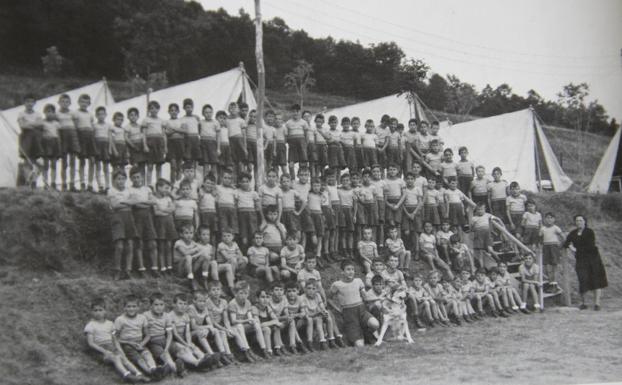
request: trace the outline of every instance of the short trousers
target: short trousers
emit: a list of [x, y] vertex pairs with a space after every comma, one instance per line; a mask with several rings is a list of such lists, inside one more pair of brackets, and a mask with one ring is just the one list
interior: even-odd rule
[[507, 219], [506, 205], [506, 201], [504, 200], [492, 200], [491, 203], [491, 213], [502, 220], [505, 225], [509, 224], [508, 217]]
[[106, 139], [97, 139], [96, 137], [95, 142], [95, 159], [99, 161], [106, 162], [110, 161], [110, 142]]
[[362, 166], [365, 167], [370, 168], [374, 165], [378, 163], [377, 150], [376, 148], [364, 148], [366, 147], [362, 148], [362, 162], [363, 162]]
[[387, 167], [388, 163], [387, 161], [386, 148], [384, 151], [380, 150], [377, 151], [377, 157], [378, 163], [383, 169]]
[[490, 212], [490, 208], [488, 204], [488, 196], [486, 195], [477, 195], [473, 194], [472, 197], [473, 202], [476, 204], [476, 205], [481, 203], [485, 205], [486, 209], [486, 212]]
[[115, 142], [115, 148], [117, 153], [118, 154], [114, 155], [111, 154], [111, 164], [115, 165], [116, 166], [124, 166], [128, 164], [128, 150], [127, 145], [123, 142]]
[[316, 163], [317, 161], [317, 151], [316, 144], [314, 143], [308, 142], [307, 145], [307, 153], [308, 161], [312, 163]]
[[217, 165], [219, 162], [217, 150], [217, 141], [210, 139], [203, 139], [200, 141], [201, 155], [201, 160], [203, 164]]
[[82, 130], [78, 129], [77, 133], [80, 149], [80, 158], [83, 159], [94, 157], [96, 154], [96, 148], [94, 134], [93, 130]]
[[237, 213], [235, 208], [231, 207], [220, 207], [218, 211], [218, 221], [221, 232], [230, 232], [233, 234], [238, 234], [239, 230], [238, 223], [238, 218]]
[[345, 162], [345, 165], [351, 170], [356, 170], [357, 168], [357, 161], [356, 157], [355, 148], [356, 147], [345, 145], [341, 147], [343, 148], [343, 154]]
[[41, 138], [41, 131], [37, 129], [27, 129], [20, 132], [19, 138], [20, 156], [23, 158], [27, 158], [31, 160], [34, 160], [40, 157], [42, 153]]
[[334, 168], [343, 168], [346, 166], [344, 156], [344, 154], [340, 143], [330, 143], [328, 146], [328, 166]]
[[311, 213], [310, 211], [310, 218], [313, 224], [313, 231], [316, 235], [321, 237], [324, 235], [325, 229], [325, 219], [323, 215], [322, 211], [316, 212], [312, 211]]
[[185, 159], [193, 161], [202, 161], [202, 153], [201, 148], [200, 139], [198, 135], [186, 135], [184, 139], [185, 141], [184, 149], [185, 151]]
[[457, 177], [458, 185], [458, 189], [468, 196], [471, 186], [473, 180], [473, 176], [459, 176]]
[[140, 143], [133, 143], [133, 147], [138, 147], [138, 149], [130, 148], [130, 160], [133, 165], [134, 165], [146, 162], [147, 158], [147, 154], [143, 151], [142, 146], [142, 142]]
[[121, 343], [121, 347], [126, 357], [134, 364], [144, 359], [145, 356], [152, 356], [149, 350], [145, 347], [138, 349], [133, 345]]
[[301, 231], [301, 223], [300, 216], [295, 214], [293, 209], [283, 210], [281, 216], [281, 222], [285, 227], [288, 231], [295, 232]]
[[368, 321], [374, 317], [367, 311], [367, 310], [364, 304], [360, 304], [352, 307], [342, 308], [343, 324], [343, 331], [347, 340], [350, 344], [354, 344], [356, 341], [364, 338], [363, 328], [367, 328]]
[[239, 235], [241, 238], [245, 238], [249, 241], [253, 239], [255, 233], [258, 229], [258, 216], [256, 211], [244, 210], [246, 211], [238, 211], [238, 225]]
[[261, 265], [263, 266], [254, 265], [249, 263], [247, 266], [247, 274], [252, 277], [259, 278], [263, 278], [266, 274], [266, 266]]
[[394, 164], [400, 167], [402, 162], [402, 156], [400, 149], [396, 147], [387, 147], [386, 150], [387, 167], [392, 164]]
[[285, 143], [283, 142], [276, 142], [276, 155], [274, 161], [275, 161], [275, 165], [282, 166], [288, 165], [287, 164], [287, 148]]
[[488, 247], [493, 247], [493, 241], [490, 229], [485, 229], [476, 229], [473, 231], [474, 235], [473, 242], [473, 248], [475, 249], [488, 250]]
[[174, 220], [172, 215], [160, 216], [154, 215], [154, 225], [156, 233], [156, 240], [164, 240], [173, 241], [178, 239], [179, 237], [176, 229]]
[[271, 165], [275, 158], [274, 150], [275, 152], [274, 144], [273, 142], [269, 142], [265, 148], [264, 151], [264, 157], [266, 164], [270, 164]]
[[[325, 230], [335, 230], [336, 226], [336, 219], [335, 214], [331, 206], [322, 206], [322, 215], [324, 216]], [[316, 232], [317, 234], [317, 229]]]
[[545, 244], [542, 248], [543, 264], [546, 265], [552, 265], [554, 266], [560, 264], [561, 254], [560, 245], [550, 244], [549, 245]]
[[133, 208], [133, 214], [134, 222], [136, 230], [136, 235], [140, 240], [147, 241], [156, 240], [156, 234], [154, 226], [153, 221], [152, 213], [150, 208]]
[[425, 204], [424, 207], [424, 221], [427, 222], [431, 222], [434, 226], [438, 226], [441, 223], [439, 211], [439, 206], [437, 205], [433, 205]]
[[187, 226], [191, 227], [196, 231], [194, 224], [194, 220], [189, 218], [187, 219], [182, 219], [176, 218], [174, 219], [174, 223], [177, 233], [183, 233], [182, 229]]
[[289, 162], [297, 163], [298, 162], [303, 162], [303, 163], [308, 161], [306, 141], [305, 137], [293, 137], [288, 139], [288, 158]]
[[80, 146], [76, 129], [72, 128], [60, 128], [59, 131], [59, 135], [61, 146], [61, 152], [63, 155], [70, 154], [74, 154], [76, 155], [80, 153]]
[[[401, 227], [401, 231], [407, 231], [420, 233], [423, 229], [421, 215], [421, 210], [415, 215], [414, 219], [410, 219], [407, 215], [403, 214], [402, 218]], [[407, 211], [412, 213], [416, 206], [414, 207], [410, 207], [406, 206]]]
[[246, 162], [247, 158], [245, 143], [243, 138], [235, 136], [229, 138], [229, 143], [231, 151], [231, 157], [234, 164]]
[[111, 216], [111, 225], [112, 239], [113, 241], [124, 240], [129, 240], [137, 238], [137, 229], [136, 229], [132, 213], [129, 209], [127, 210], [112, 211]]
[[328, 165], [328, 147], [326, 143], [316, 143], [315, 145], [316, 159], [315, 161], [317, 165], [324, 167]]
[[146, 154], [147, 162], [154, 164], [160, 164], [164, 163], [166, 154], [165, 149], [165, 141], [164, 137], [149, 136], [146, 138], [147, 146], [149, 150]]
[[60, 141], [59, 137], [43, 137], [41, 144], [41, 156], [47, 159], [54, 160], [61, 158], [61, 150]]
[[257, 142], [252, 140], [247, 140], [247, 154], [246, 161], [250, 164], [256, 165], [257, 163]]
[[[207, 270], [206, 259], [202, 257], [197, 257], [192, 260], [192, 273], [198, 273], [195, 275], [199, 275], [203, 272], [204, 266]], [[182, 278], [186, 278], [189, 273], [186, 268], [186, 262], [185, 258], [180, 258], [175, 261], [175, 267], [177, 276]]]
[[200, 221], [201, 226], [205, 226], [209, 227], [210, 231], [213, 232], [217, 232], [218, 230], [218, 219], [217, 214], [215, 211], [211, 212], [208, 211], [204, 211], [199, 213]]
[[510, 212], [510, 216], [515, 227], [514, 233], [520, 235], [524, 234], [523, 233], [522, 221], [523, 213], [519, 213], [515, 214]]
[[464, 211], [464, 205], [461, 203], [450, 203], [449, 206], [448, 220], [450, 225], [455, 226], [461, 226], [466, 224], [466, 219]]
[[342, 231], [350, 232], [354, 232], [354, 229], [353, 207], [341, 206], [339, 217], [339, 226]]
[[402, 211], [401, 207], [396, 210], [394, 210], [387, 205], [390, 204], [396, 204], [399, 202], [399, 198], [386, 198], [387, 203], [385, 206], [385, 222], [391, 224], [398, 224], [402, 222]]
[[[151, 336], [149, 341], [146, 346], [154, 357], [154, 358], [162, 360], [162, 356], [167, 351], [165, 350], [166, 344], [166, 336]], [[171, 348], [172, 346], [174, 344], [171, 344]]]
[[302, 211], [300, 215], [300, 219], [301, 231], [307, 233], [311, 233], [315, 232], [314, 224], [310, 216], [310, 214], [309, 210], [306, 206]]
[[185, 156], [185, 141], [183, 137], [179, 137], [171, 138], [169, 136], [167, 143], [167, 161], [175, 161], [179, 162], [183, 160]]
[[359, 225], [377, 226], [379, 224], [378, 217], [378, 213], [377, 202], [375, 201], [367, 203], [358, 202], [356, 224]]
[[522, 240], [524, 244], [536, 244], [540, 243], [540, 237], [539, 230], [538, 228], [530, 227], [526, 227], [524, 228], [523, 229], [522, 236]]
[[221, 166], [228, 167], [230, 167], [234, 165], [231, 153], [231, 147], [227, 144], [222, 144], [221, 142], [220, 151], [219, 162]]

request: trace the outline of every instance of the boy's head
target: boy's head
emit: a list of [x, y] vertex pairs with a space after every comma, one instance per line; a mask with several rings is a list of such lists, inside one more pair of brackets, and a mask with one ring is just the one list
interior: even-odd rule
[[266, 215], [268, 222], [273, 223], [275, 223], [278, 217], [278, 210], [277, 206], [273, 205], [266, 207]]
[[418, 162], [414, 162], [412, 166], [412, 173], [417, 176], [418, 175], [420, 175], [422, 171], [422, 165]]
[[497, 270], [499, 274], [505, 274], [505, 273], [507, 270], [507, 265], [505, 262], [500, 261], [497, 265]]
[[190, 197], [192, 193], [192, 185], [189, 179], [183, 179], [180, 183], [179, 190], [180, 196], [184, 198], [190, 198]]
[[232, 170], [228, 169], [224, 169], [222, 173], [222, 185], [228, 187], [230, 187], [232, 184], [233, 178], [233, 174]]
[[480, 268], [475, 273], [475, 279], [480, 282], [482, 282], [484, 279], [486, 275], [486, 273], [484, 269]]
[[263, 245], [264, 239], [263, 233], [258, 231], [259, 232], [255, 232], [253, 238], [253, 242], [255, 246], [259, 247]]
[[216, 179], [215, 181], [215, 176], [211, 173], [209, 173], [209, 174], [205, 176], [202, 187], [205, 192], [210, 193], [214, 191], [215, 185]]
[[310, 254], [308, 255], [307, 255], [304, 262], [305, 268], [307, 271], [311, 271], [315, 270], [317, 264], [317, 260], [315, 255], [314, 254]]
[[97, 320], [101, 320], [105, 319], [106, 310], [105, 301], [103, 298], [99, 297], [94, 299], [93, 299], [91, 303], [91, 309], [92, 317]]
[[424, 233], [429, 234], [430, 234], [433, 232], [434, 228], [431, 222], [427, 221], [426, 220], [423, 224], [423, 227]]
[[397, 255], [393, 254], [392, 254], [388, 256], [386, 265], [392, 270], [398, 269], [397, 268], [399, 264], [399, 259]]
[[152, 312], [158, 315], [160, 315], [164, 313], [165, 306], [164, 297], [161, 293], [153, 293], [150, 297], [149, 299]]
[[459, 244], [461, 241], [460, 235], [458, 234], [452, 234], [449, 239], [450, 243], [456, 245], [454, 244]]
[[370, 227], [365, 227], [363, 230], [363, 239], [367, 241], [373, 240], [372, 239], [373, 232], [372, 229]]
[[430, 127], [430, 132], [432, 135], [436, 135], [438, 132], [440, 128], [440, 123], [437, 121], [433, 121]]
[[495, 180], [499, 180], [500, 179], [502, 175], [502, 171], [500, 167], [494, 167], [492, 171], [492, 175]]
[[388, 277], [385, 281], [386, 286], [387, 286], [392, 290], [394, 290], [398, 288], [399, 286], [399, 284], [397, 280], [393, 277]]
[[383, 260], [379, 258], [377, 258], [372, 261], [371, 270], [377, 273], [381, 273], [385, 268], [385, 264]]
[[536, 211], [536, 203], [532, 200], [528, 200], [526, 203], [526, 207], [527, 211], [532, 212], [532, 213]]
[[236, 102], [231, 102], [230, 104], [229, 102], [228, 108], [229, 114], [233, 116], [237, 116], [239, 113], [239, 108]]
[[490, 278], [492, 281], [496, 280], [499, 274], [499, 269], [498, 271], [497, 267], [493, 267], [489, 270], [489, 274]]
[[459, 148], [458, 152], [461, 159], [466, 159], [468, 155], [468, 151], [467, 147], [463, 146]]
[[231, 244], [233, 241], [233, 233], [230, 231], [222, 231], [222, 241], [226, 244]]
[[170, 194], [171, 190], [171, 185], [169, 181], [165, 179], [161, 178], [159, 178], [156, 183], [156, 191], [166, 196]]
[[480, 202], [476, 204], [475, 213], [476, 215], [481, 216], [485, 213], [486, 209], [486, 205], [484, 202]]
[[[63, 109], [67, 109], [71, 104], [71, 97], [67, 94], [62, 94], [59, 98], [58, 103], [62, 110]], [[34, 97], [31, 96], [32, 102], [34, 106]]]
[[523, 256], [523, 260], [525, 265], [530, 266], [534, 263], [534, 259], [532, 254], [525, 254], [527, 255]]
[[112, 179], [114, 187], [118, 189], [123, 189], [125, 186], [127, 179], [127, 175], [123, 169], [117, 169], [113, 172], [112, 177]]
[[26, 94], [23, 98], [23, 103], [27, 110], [32, 110], [36, 102], [36, 100], [33, 94]]
[[183, 108], [187, 115], [189, 115], [193, 112], [194, 104], [192, 99], [188, 98], [187, 98], [182, 101]]
[[249, 190], [250, 188], [251, 175], [245, 172], [240, 172], [239, 175], [239, 184], [241, 189], [244, 190]]
[[349, 129], [350, 125], [350, 119], [347, 117], [343, 117], [341, 120], [341, 125], [345, 130]]
[[389, 237], [392, 239], [397, 239], [397, 238], [399, 234], [398, 228], [395, 226], [390, 226], [389, 229]]
[[469, 280], [471, 277], [471, 272], [468, 270], [466, 269], [462, 269], [460, 273], [460, 277], [464, 280]]
[[296, 283], [292, 282], [291, 282], [286, 285], [285, 289], [286, 297], [291, 300], [294, 300], [298, 295], [298, 287]]
[[148, 104], [148, 111], [149, 115], [154, 116], [159, 112], [160, 108], [160, 104], [156, 101], [150, 101]]
[[349, 188], [351, 185], [351, 183], [350, 174], [346, 173], [342, 175], [340, 179], [341, 179], [341, 183], [343, 187]]
[[510, 193], [514, 196], [518, 196], [520, 192], [520, 187], [518, 182], [514, 181], [510, 183]]
[[323, 125], [325, 121], [324, 115], [322, 114], [317, 114], [314, 119], [314, 121], [316, 125], [317, 128], [321, 128]]
[[343, 274], [346, 279], [351, 280], [354, 278], [355, 272], [355, 265], [353, 261], [351, 260], [346, 260], [341, 263], [341, 267]]
[[179, 293], [174, 296], [173, 301], [173, 310], [177, 313], [179, 314], [184, 313], [187, 311], [187, 305], [188, 307], [187, 299], [186, 295], [182, 293]]
[[256, 296], [258, 304], [264, 307], [268, 305], [270, 296], [269, 295], [266, 289], [261, 289], [256, 292]]
[[283, 283], [279, 281], [272, 283], [271, 289], [272, 297], [277, 300], [280, 300], [283, 296], [285, 292], [285, 289]]
[[366, 132], [369, 133], [373, 133], [374, 127], [375, 129], [374, 121], [371, 119], [367, 119], [365, 123]]
[[190, 161], [187, 161], [182, 164], [182, 171], [184, 179], [191, 180], [195, 179], [195, 170], [194, 163]]
[[173, 118], [175, 118], [178, 116], [179, 110], [179, 105], [176, 103], [170, 103], [168, 106], [168, 111], [169, 115]]
[[201, 291], [196, 291], [193, 296], [193, 303], [196, 309], [200, 311], [204, 310], [206, 307], [206, 303], [207, 299], [205, 293]]
[[113, 122], [117, 127], [121, 127], [123, 123], [124, 117], [124, 115], [120, 112], [115, 112], [113, 115]]
[[194, 236], [194, 231], [193, 226], [189, 224], [186, 224], [181, 227], [181, 238], [188, 242], [192, 241], [192, 240]]
[[79, 107], [83, 110], [89, 107], [91, 103], [91, 99], [89, 95], [87, 94], [83, 94], [79, 96], [78, 103]]
[[139, 310], [139, 301], [138, 297], [135, 296], [130, 294], [125, 297], [123, 302], [124, 306], [124, 311], [127, 316], [132, 317], [136, 316]]
[[274, 169], [269, 169], [266, 174], [267, 183], [269, 186], [273, 186], [276, 185], [277, 177], [278, 179], [278, 174], [276, 170]]
[[238, 102], [238, 107], [240, 116], [244, 118], [249, 114], [249, 106], [248, 104], [244, 102], [240, 102], [239, 104]]
[[235, 283], [233, 290], [236, 299], [242, 301], [247, 299], [249, 294], [250, 287], [247, 281], [242, 280]]
[[413, 286], [416, 288], [420, 288], [423, 284], [423, 278], [421, 275], [417, 274], [413, 277]]
[[225, 125], [226, 123], [227, 118], [227, 114], [225, 111], [221, 110], [218, 110], [215, 116], [221, 127]]
[[199, 239], [200, 242], [205, 245], [210, 243], [211, 233], [211, 231], [209, 227], [205, 225], [200, 225], [197, 232]]
[[309, 297], [314, 297], [317, 292], [317, 282], [314, 278], [310, 278], [305, 281], [305, 283], [304, 290], [306, 295]]
[[377, 293], [381, 293], [384, 288], [384, 281], [381, 275], [377, 274], [372, 277], [371, 282], [373, 290]]
[[448, 232], [450, 229], [450, 224], [447, 220], [443, 220], [441, 223], [441, 230], [444, 232]]
[[291, 249], [295, 248], [295, 247], [297, 243], [297, 234], [294, 232], [288, 232], [285, 239], [287, 247]]
[[136, 123], [139, 117], [139, 112], [137, 108], [133, 107], [131, 107], [126, 111], [127, 116], [131, 123]]
[[391, 165], [390, 163], [387, 170], [390, 177], [396, 177], [398, 172], [398, 167], [397, 165], [392, 163]]
[[222, 288], [222, 284], [218, 281], [211, 281], [208, 285], [208, 295], [212, 298], [219, 298], [221, 294]]
[[202, 109], [202, 115], [207, 119], [211, 119], [211, 118], [213, 115], [213, 107], [209, 104], [205, 104]]
[[46, 119], [48, 120], [52, 120], [54, 118], [55, 114], [55, 106], [52, 104], [46, 104], [44, 107], [43, 111]]
[[554, 224], [555, 222], [555, 215], [551, 212], [547, 212], [544, 217], [544, 221], [546, 225], [550, 226]]
[[476, 167], [476, 173], [477, 177], [481, 179], [482, 178], [485, 176], [485, 167], [481, 165], [480, 165]]
[[130, 170], [130, 178], [134, 187], [141, 187], [143, 184], [143, 179], [142, 168], [138, 166], [133, 166]]
[[307, 183], [309, 180], [310, 175], [310, 171], [308, 167], [304, 166], [300, 166], [298, 170], [297, 175], [300, 182], [301, 183]]

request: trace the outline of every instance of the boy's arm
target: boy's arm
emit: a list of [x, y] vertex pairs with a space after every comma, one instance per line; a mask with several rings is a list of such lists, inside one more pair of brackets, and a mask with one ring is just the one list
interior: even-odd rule
[[400, 198], [398, 202], [394, 205], [393, 206], [395, 210], [399, 209], [399, 208], [403, 203], [406, 197], [406, 195], [403, 190]]
[[[113, 353], [109, 351], [100, 346], [94, 342], [94, 339], [92, 333], [88, 332], [87, 334], [86, 332], [86, 337], [88, 346], [94, 350], [105, 355], [106, 355]], [[121, 350], [119, 349], [119, 351], [123, 351]], [[114, 344], [114, 339], [113, 342]]]
[[146, 321], [142, 329], [143, 329], [143, 333], [144, 337], [140, 344], [141, 347], [145, 347], [150, 340], [151, 337], [150, 336], [148, 332], [148, 327]]
[[164, 351], [168, 351], [171, 345], [173, 340], [173, 335], [170, 326], [166, 329], [166, 343]]
[[515, 224], [513, 222], [510, 209], [510, 205], [508, 204], [506, 199], [506, 218], [507, 216], [509, 223], [511, 229], [515, 228]]
[[192, 337], [190, 327], [189, 323], [188, 325], [187, 323], [184, 331], [186, 344], [187, 343], [189, 346], [192, 342]]

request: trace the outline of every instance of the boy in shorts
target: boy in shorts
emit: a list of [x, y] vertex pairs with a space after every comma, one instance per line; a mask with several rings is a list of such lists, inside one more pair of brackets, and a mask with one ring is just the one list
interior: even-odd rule
[[305, 258], [304, 248], [297, 242], [297, 238], [295, 234], [289, 233], [286, 238], [286, 246], [282, 248], [280, 253], [281, 263], [281, 271], [280, 273], [283, 280], [287, 280], [291, 278], [296, 281], [298, 272], [302, 269], [302, 265]]
[[[56, 113], [56, 117], [60, 124], [59, 134], [61, 149], [61, 182], [63, 191], [75, 191], [75, 178], [76, 174], [75, 165], [76, 157], [80, 152], [80, 148], [76, 128], [73, 119], [72, 113], [69, 109], [71, 102], [69, 95], [64, 94], [59, 97], [58, 103], [59, 107]], [[69, 168], [69, 184], [68, 186], [67, 170]]]
[[123, 352], [130, 362], [140, 368], [153, 379], [160, 380], [169, 372], [167, 366], [157, 366], [151, 353], [146, 347], [148, 331], [148, 321], [144, 315], [138, 313], [139, 307], [139, 301], [137, 297], [133, 295], [129, 295], [124, 298], [124, 313], [115, 319], [114, 324], [114, 332], [117, 339]]
[[218, 244], [217, 251], [217, 261], [219, 265], [219, 272], [221, 269], [221, 264], [230, 264], [232, 273], [235, 276], [240, 274], [246, 267], [248, 263], [248, 258], [243, 256], [238, 244], [234, 240], [233, 232], [223, 230], [221, 234], [222, 236], [222, 241]]
[[561, 290], [557, 283], [557, 278], [556, 274], [557, 266], [560, 262], [561, 250], [560, 246], [564, 239], [564, 235], [561, 229], [555, 223], [555, 215], [551, 212], [545, 213], [544, 224], [540, 229], [540, 234], [543, 243], [542, 252], [543, 262], [546, 274], [550, 282], [548, 283], [557, 291]]
[[146, 345], [149, 350], [156, 360], [158, 360], [168, 367], [169, 371], [175, 371], [179, 377], [184, 377], [186, 372], [185, 365], [182, 360], [173, 361], [170, 351], [172, 340], [172, 329], [169, 320], [164, 311], [165, 307], [164, 296], [160, 293], [155, 293], [150, 296], [150, 309], [142, 313], [147, 320], [147, 333], [149, 340]]
[[41, 156], [42, 151], [41, 147], [42, 123], [42, 118], [40, 114], [34, 111], [34, 106], [36, 102], [34, 96], [30, 95], [26, 95], [24, 98], [24, 105], [25, 109], [19, 113], [17, 121], [21, 131], [19, 138], [19, 151], [21, 157], [32, 163]]
[[126, 273], [127, 278], [131, 278], [131, 274], [133, 258], [133, 242], [137, 236], [137, 232], [132, 213], [132, 204], [129, 191], [126, 187], [127, 176], [123, 170], [119, 169], [114, 172], [112, 176], [113, 187], [108, 191], [107, 195], [110, 202], [110, 208], [112, 209], [111, 218], [112, 239], [114, 243], [114, 280], [121, 280], [122, 262], [124, 256]]
[[292, 118], [285, 123], [285, 127], [287, 130], [288, 153], [289, 169], [289, 175], [295, 175], [294, 168], [295, 163], [299, 163], [299, 167], [308, 162], [307, 151], [307, 145], [305, 137], [306, 134], [309, 129], [309, 126], [305, 120], [301, 119], [301, 107], [297, 104], [293, 104], [290, 109]]
[[92, 317], [85, 327], [84, 331], [89, 348], [100, 356], [105, 363], [110, 363], [114, 365], [115, 369], [121, 376], [124, 382], [128, 383], [145, 382], [149, 381], [127, 358], [123, 352], [114, 332], [114, 325], [111, 321], [106, 319], [105, 301], [101, 298], [93, 299], [91, 306]]
[[139, 268], [139, 275], [143, 275], [145, 269], [143, 261], [143, 250], [148, 250], [151, 262], [152, 273], [156, 279], [159, 275], [157, 267], [157, 249], [156, 234], [153, 219], [153, 207], [155, 203], [152, 190], [148, 187], [144, 185], [144, 179], [141, 167], [134, 166], [130, 171], [130, 178], [132, 182], [132, 186], [128, 189], [130, 194], [134, 223], [136, 227], [136, 241], [135, 250]]
[[347, 341], [357, 347], [364, 346], [364, 329], [368, 329], [377, 330], [380, 326], [378, 320], [371, 315], [367, 310], [362, 299], [362, 292], [365, 288], [363, 281], [359, 278], [355, 278], [355, 267], [354, 262], [350, 260], [345, 260], [341, 265], [343, 275], [341, 279], [333, 283], [329, 291], [329, 297], [335, 297], [342, 309], [343, 321], [343, 328]]
[[[72, 117], [77, 131], [80, 150], [79, 163], [79, 177], [82, 191], [88, 191], [93, 192], [94, 166], [94, 157], [96, 154], [94, 131], [93, 125], [94, 121], [93, 116], [89, 113], [88, 108], [91, 103], [90, 95], [84, 94], [79, 97], [78, 101], [79, 109], [73, 113]], [[84, 177], [85, 169], [88, 160], [88, 190]]]
[[270, 266], [270, 251], [263, 245], [264, 237], [262, 232], [257, 232], [254, 234], [253, 245], [247, 250], [248, 266], [248, 275], [259, 278], [264, 278], [269, 284], [280, 279], [280, 273], [277, 266]]
[[248, 154], [247, 143], [247, 124], [245, 120], [240, 117], [237, 103], [231, 102], [228, 107], [229, 115], [227, 118], [226, 123], [228, 131], [230, 148], [231, 148], [231, 155], [235, 170], [235, 175], [238, 176], [243, 169], [247, 159]]

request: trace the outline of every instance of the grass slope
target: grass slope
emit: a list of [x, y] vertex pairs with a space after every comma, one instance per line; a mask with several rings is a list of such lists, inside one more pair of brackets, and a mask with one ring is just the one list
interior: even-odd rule
[[[622, 260], [617, 253], [622, 247], [622, 200], [620, 196], [593, 196], [575, 193], [533, 195], [542, 211], [555, 211], [561, 228], [568, 229], [575, 212], [588, 212], [608, 271], [610, 286], [604, 293], [605, 310], [599, 313], [562, 311], [551, 308], [544, 313], [530, 316], [519, 315], [505, 321], [492, 319], [461, 328], [435, 329], [416, 334], [414, 346], [388, 342], [383, 348], [348, 349], [231, 368], [206, 375], [213, 384], [252, 382], [259, 383], [316, 383], [322, 381], [328, 384], [353, 383], [377, 383], [379, 375], [394, 383], [442, 384], [447, 383], [527, 383], [608, 381], [619, 379], [622, 374], [618, 352], [622, 345], [618, 337], [622, 332], [622, 326], [619, 322], [622, 290]], [[101, 249], [98, 242], [81, 244], [81, 253], [72, 250], [73, 243], [50, 244], [47, 237], [65, 238], [57, 234], [88, 232], [86, 218], [94, 215], [93, 210], [100, 210], [100, 199], [71, 194], [59, 202], [65, 214], [57, 214], [45, 192], [7, 192], [0, 196], [0, 201], [11, 203], [0, 207], [0, 231], [3, 235], [0, 274], [0, 323], [8, 326], [0, 336], [0, 374], [5, 384], [109, 384], [114, 375], [110, 368], [96, 363], [86, 352], [82, 329], [89, 317], [88, 302], [95, 296], [104, 296], [108, 302], [111, 318], [121, 311], [120, 300], [126, 294], [133, 293], [145, 299], [152, 291], [161, 291], [170, 299], [176, 292], [187, 290], [175, 280], [146, 280], [111, 282], [106, 269], [111, 264], [108, 249]], [[21, 242], [28, 242], [33, 235], [30, 222], [39, 223], [43, 214], [56, 219], [60, 233], [38, 233], [40, 245], [26, 250], [16, 246]], [[51, 248], [66, 261], [58, 272], [50, 273], [45, 264], [37, 264], [38, 258], [49, 258], [36, 247]], [[337, 266], [331, 266], [321, 273], [327, 286], [339, 276]], [[195, 384], [201, 375], [195, 374], [184, 380], [169, 380], [167, 384]], [[571, 272], [573, 299], [577, 300], [575, 275]], [[48, 212], [40, 212], [45, 207], [51, 207]]]

